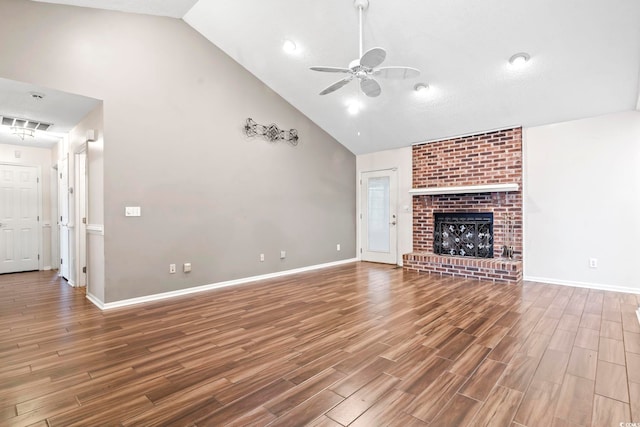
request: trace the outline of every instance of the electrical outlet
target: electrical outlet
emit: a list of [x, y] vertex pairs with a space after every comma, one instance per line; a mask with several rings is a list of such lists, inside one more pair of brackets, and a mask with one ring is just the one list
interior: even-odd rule
[[341, 245], [339, 244], [336, 245], [336, 250], [339, 251], [341, 251]]
[[260, 262], [264, 262], [265, 261], [265, 257], [264, 254], [260, 254]]
[[286, 257], [286, 251], [282, 250], [280, 252], [280, 257], [281, 259], [285, 259]]
[[589, 267], [595, 269], [598, 267], [598, 262], [597, 258], [590, 258], [589, 261]]
[[184, 273], [188, 273], [192, 271], [191, 263], [184, 263], [183, 266], [183, 271]]
[[169, 269], [169, 273], [173, 274], [176, 273], [176, 264], [170, 264]]

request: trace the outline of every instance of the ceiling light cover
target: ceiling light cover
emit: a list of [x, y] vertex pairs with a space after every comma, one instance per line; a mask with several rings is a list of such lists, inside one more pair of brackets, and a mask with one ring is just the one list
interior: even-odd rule
[[285, 40], [283, 44], [282, 49], [287, 53], [292, 53], [296, 52], [297, 48], [297, 47], [296, 43], [290, 40]]
[[419, 83], [414, 86], [414, 90], [419, 94], [425, 94], [429, 89], [429, 85], [428, 85], [424, 83]]
[[509, 60], [509, 63], [514, 67], [519, 68], [523, 66], [530, 60], [530, 56], [528, 53], [524, 52], [513, 54]]
[[348, 111], [351, 115], [355, 115], [359, 113], [361, 108], [360, 104], [357, 102], [351, 102], [348, 106]]

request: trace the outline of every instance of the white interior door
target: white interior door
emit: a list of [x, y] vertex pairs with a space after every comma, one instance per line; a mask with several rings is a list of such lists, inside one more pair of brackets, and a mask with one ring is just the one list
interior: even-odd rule
[[395, 169], [381, 171], [363, 172], [361, 176], [361, 260], [366, 261], [397, 264], [397, 173]]
[[14, 165], [0, 165], [0, 273], [5, 273], [38, 270], [39, 266], [39, 225], [38, 210], [39, 184], [38, 169], [34, 167]]
[[66, 279], [70, 278], [69, 240], [69, 192], [68, 169], [68, 160], [65, 158], [59, 162], [58, 174], [59, 178], [58, 192], [59, 196], [59, 205], [58, 209], [59, 215], [60, 262], [59, 274]]

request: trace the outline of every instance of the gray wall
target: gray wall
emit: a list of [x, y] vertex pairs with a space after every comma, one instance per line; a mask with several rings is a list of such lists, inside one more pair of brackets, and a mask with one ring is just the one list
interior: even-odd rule
[[[0, 28], [0, 76], [63, 90], [104, 100], [104, 203], [105, 303], [228, 280], [324, 263], [355, 257], [355, 156], [181, 20], [111, 12], [13, 0], [0, 0], [0, 16], [7, 17]], [[298, 147], [243, 137], [242, 126], [248, 116], [260, 123], [275, 123], [284, 128], [297, 128], [301, 138]], [[193, 273], [168, 275], [168, 263], [192, 262]], [[142, 206], [142, 217], [124, 218], [124, 206]], [[279, 260], [279, 250], [287, 250], [287, 259]], [[259, 253], [265, 253], [266, 262], [259, 262]], [[336, 243], [341, 243], [342, 251], [336, 252]]]

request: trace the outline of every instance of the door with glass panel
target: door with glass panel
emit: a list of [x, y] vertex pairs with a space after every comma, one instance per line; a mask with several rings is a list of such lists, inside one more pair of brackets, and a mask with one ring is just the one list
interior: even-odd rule
[[396, 210], [397, 198], [397, 174], [395, 169], [381, 171], [363, 172], [361, 176], [361, 260], [368, 261], [393, 264], [397, 264], [397, 214]]

